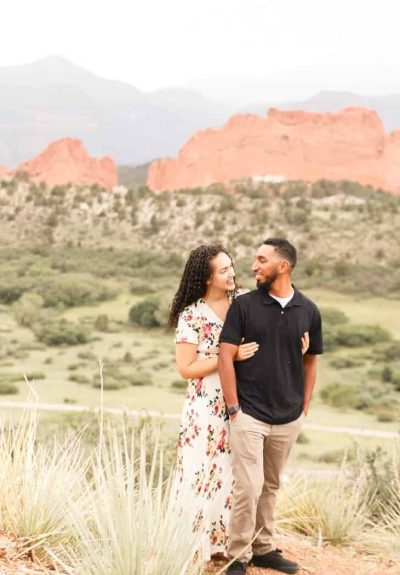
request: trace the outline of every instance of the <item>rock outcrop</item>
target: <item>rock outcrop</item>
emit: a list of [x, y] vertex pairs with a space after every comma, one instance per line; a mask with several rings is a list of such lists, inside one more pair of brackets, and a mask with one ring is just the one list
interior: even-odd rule
[[109, 157], [104, 157], [99, 159], [89, 156], [81, 141], [73, 138], [64, 138], [50, 144], [42, 153], [33, 159], [21, 164], [16, 171], [27, 172], [31, 181], [38, 182], [43, 181], [49, 186], [70, 184], [81, 185], [90, 185], [95, 183], [107, 188], [117, 185], [117, 173], [114, 161]]
[[362, 108], [348, 108], [339, 113], [315, 113], [300, 111], [279, 111], [271, 108], [265, 118], [252, 115], [235, 115], [220, 130], [207, 130], [196, 133], [181, 150], [177, 157], [164, 159], [153, 162], [149, 170], [147, 186], [159, 191], [210, 185], [218, 182], [222, 183], [252, 177], [256, 178], [315, 181], [319, 179], [339, 180], [343, 179], [352, 180], [400, 193], [400, 130], [386, 136], [380, 117], [376, 112]]
[[9, 170], [8, 169], [1, 165], [0, 166], [0, 178], [5, 175], [9, 173]]

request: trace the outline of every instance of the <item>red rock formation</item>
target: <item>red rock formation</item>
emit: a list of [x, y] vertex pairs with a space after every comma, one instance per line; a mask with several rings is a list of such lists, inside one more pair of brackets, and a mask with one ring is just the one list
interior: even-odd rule
[[28, 172], [30, 180], [37, 182], [44, 181], [48, 186], [63, 185], [70, 183], [78, 185], [90, 185], [96, 183], [107, 188], [117, 185], [117, 175], [115, 163], [109, 156], [98, 159], [89, 156], [80, 139], [65, 138], [52, 143], [38, 156], [33, 159], [23, 163], [18, 167], [16, 171]]
[[9, 172], [8, 168], [4, 168], [6, 167], [0, 165], [0, 177], [1, 177], [9, 173]]
[[385, 135], [381, 119], [375, 111], [359, 108], [349, 108], [339, 113], [312, 113], [300, 111], [279, 111], [271, 108], [265, 118], [251, 115], [237, 115], [231, 118], [221, 130], [207, 130], [196, 133], [181, 150], [178, 156], [153, 162], [148, 174], [148, 186], [155, 190], [172, 190], [187, 187], [205, 186], [218, 182], [224, 183], [234, 180], [257, 176], [280, 176], [288, 180], [314, 181], [323, 178], [333, 180], [348, 179], [400, 193], [400, 131]]

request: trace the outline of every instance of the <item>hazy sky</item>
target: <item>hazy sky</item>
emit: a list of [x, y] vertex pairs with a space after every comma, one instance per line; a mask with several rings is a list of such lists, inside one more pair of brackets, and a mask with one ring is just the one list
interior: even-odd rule
[[279, 78], [287, 75], [306, 80], [317, 73], [323, 82], [324, 77], [343, 89], [350, 88], [357, 83], [368, 91], [383, 92], [400, 87], [400, 35], [399, 30], [400, 0], [142, 0], [6, 0], [1, 9], [0, 66], [26, 63], [50, 54], [58, 54], [102, 76], [126, 81], [145, 91], [181, 83], [204, 76], [224, 75], [269, 76]]

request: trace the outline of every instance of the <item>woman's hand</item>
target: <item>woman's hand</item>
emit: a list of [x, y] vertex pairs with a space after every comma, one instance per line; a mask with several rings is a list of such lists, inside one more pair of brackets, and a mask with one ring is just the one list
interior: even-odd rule
[[304, 355], [307, 351], [309, 349], [310, 341], [309, 336], [309, 332], [305, 332], [301, 340], [302, 351], [302, 355]]
[[259, 348], [259, 344], [255, 342], [252, 342], [248, 343], [239, 345], [238, 349], [234, 358], [234, 361], [242, 361], [250, 358], [253, 357], [258, 350]]

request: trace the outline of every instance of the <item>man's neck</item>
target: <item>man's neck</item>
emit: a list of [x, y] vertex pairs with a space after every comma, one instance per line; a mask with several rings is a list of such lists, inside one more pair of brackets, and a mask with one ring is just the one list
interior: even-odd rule
[[294, 290], [290, 280], [282, 282], [274, 282], [270, 288], [268, 292], [271, 295], [280, 298], [284, 298], [288, 297], [293, 294]]

